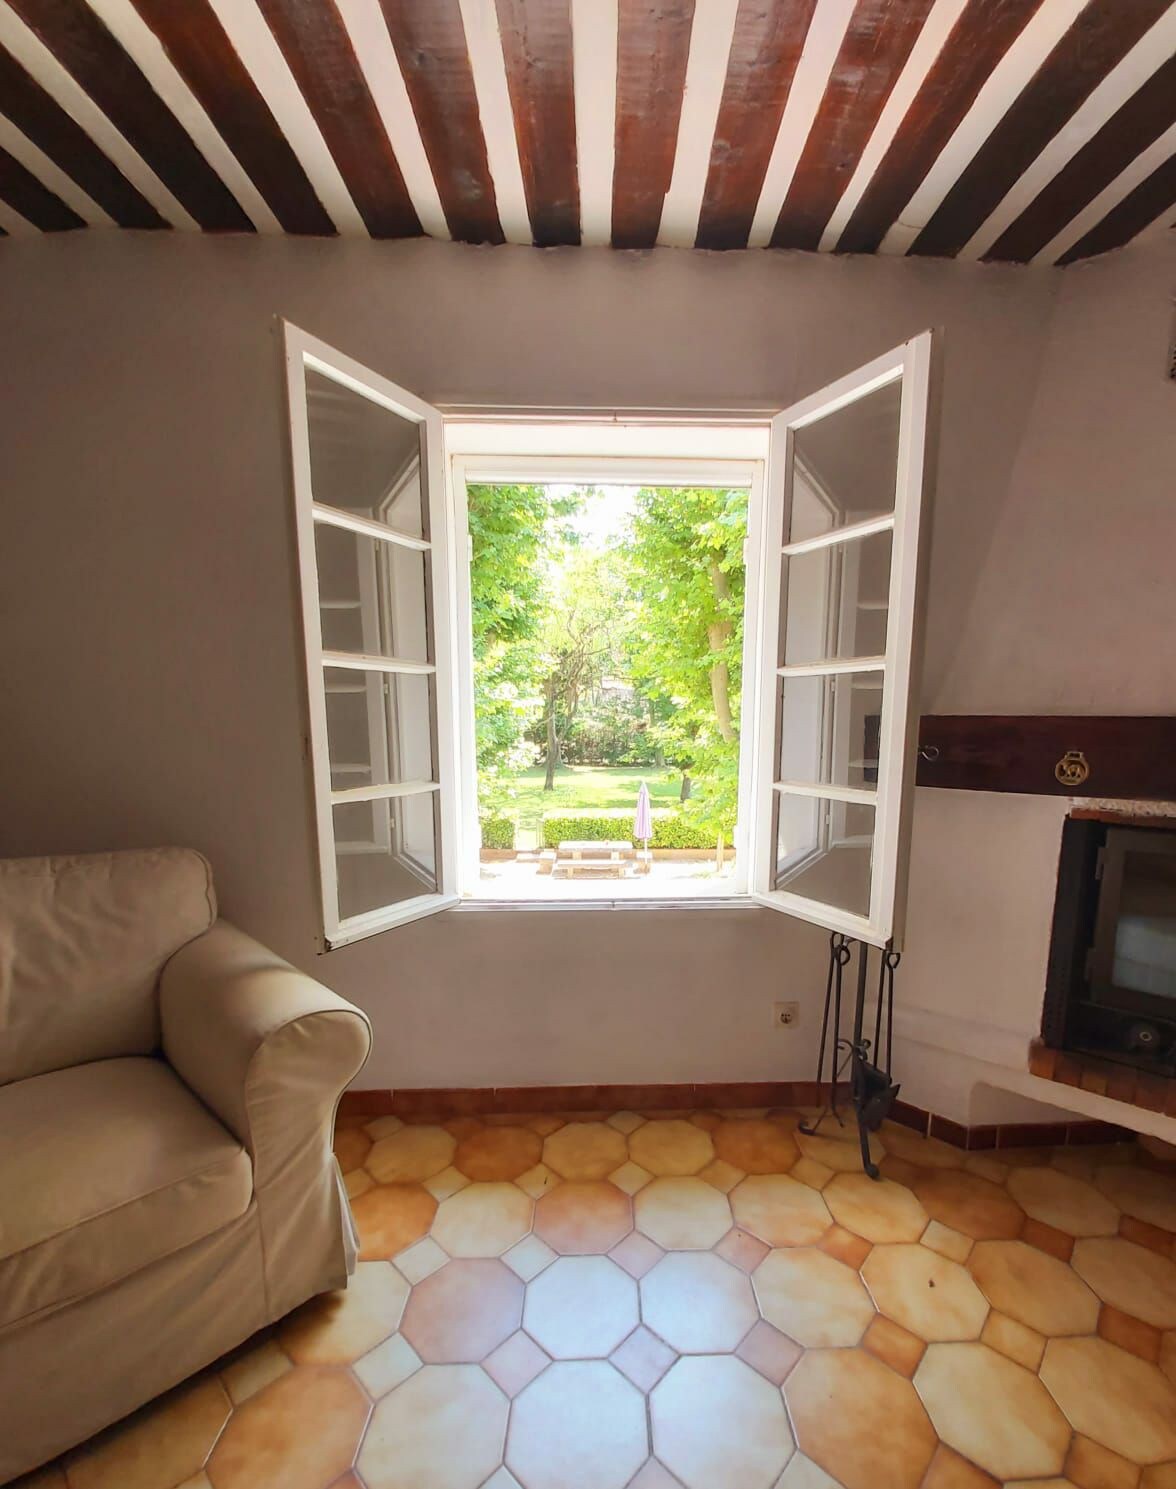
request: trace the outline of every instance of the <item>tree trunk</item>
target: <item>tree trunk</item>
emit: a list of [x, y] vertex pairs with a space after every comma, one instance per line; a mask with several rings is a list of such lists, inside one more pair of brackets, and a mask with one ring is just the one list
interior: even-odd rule
[[[715, 662], [709, 672], [712, 699], [718, 728], [723, 741], [733, 743], [737, 737], [731, 716], [729, 667], [726, 662]], [[717, 653], [722, 651], [730, 641], [733, 633], [733, 623], [728, 620], [714, 623], [708, 626], [708, 640], [711, 651]], [[730, 587], [727, 577], [715, 560], [709, 565], [712, 587], [717, 601], [730, 600]]]
[[692, 781], [687, 771], [683, 770], [680, 787], [680, 802], [685, 802], [690, 798], [692, 791]]
[[559, 743], [556, 730], [555, 705], [555, 676], [548, 679], [546, 686], [546, 771], [543, 791], [550, 791], [554, 789], [555, 775], [559, 754]]

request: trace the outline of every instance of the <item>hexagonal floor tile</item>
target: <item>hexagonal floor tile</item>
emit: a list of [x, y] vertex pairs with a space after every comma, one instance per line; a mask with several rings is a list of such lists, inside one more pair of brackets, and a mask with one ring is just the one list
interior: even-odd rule
[[475, 1131], [459, 1141], [452, 1164], [469, 1179], [482, 1182], [515, 1180], [540, 1162], [544, 1139], [526, 1127], [492, 1126]]
[[626, 1136], [605, 1122], [570, 1122], [547, 1138], [543, 1150], [543, 1161], [554, 1172], [569, 1180], [600, 1180], [626, 1162], [628, 1154]]
[[207, 1470], [213, 1489], [324, 1489], [352, 1465], [371, 1407], [361, 1388], [349, 1372], [321, 1367], [306, 1367], [292, 1371], [257, 1394], [235, 1412], [214, 1448]]
[[520, 1326], [525, 1289], [521, 1280], [499, 1260], [454, 1260], [413, 1287], [404, 1315], [400, 1331], [421, 1357], [429, 1363], [477, 1363], [485, 1358]]
[[629, 1139], [629, 1152], [633, 1161], [652, 1174], [667, 1176], [688, 1176], [697, 1173], [711, 1162], [715, 1156], [711, 1136], [696, 1124], [680, 1119], [650, 1120], [632, 1133]]
[[955, 1147], [938, 1139], [929, 1137], [896, 1122], [886, 1122], [881, 1130], [880, 1136], [886, 1152], [921, 1167], [932, 1168], [962, 1168], [968, 1156], [966, 1151]]
[[341, 1170], [345, 1175], [361, 1168], [368, 1153], [372, 1146], [372, 1140], [360, 1126], [348, 1128], [337, 1128], [333, 1137], [333, 1151]]
[[805, 1347], [846, 1346], [858, 1343], [875, 1315], [875, 1307], [858, 1274], [845, 1264], [814, 1248], [772, 1251], [753, 1274], [752, 1280], [763, 1317], [784, 1333]]
[[709, 1253], [673, 1253], [663, 1258], [640, 1282], [642, 1317], [652, 1330], [681, 1353], [724, 1352], [734, 1350], [759, 1317], [752, 1288], [745, 1274], [719, 1257]]
[[679, 1360], [649, 1395], [654, 1454], [690, 1489], [750, 1489], [773, 1484], [795, 1448], [781, 1393], [762, 1376], [733, 1356], [705, 1356]]
[[1095, 1178], [1096, 1186], [1126, 1214], [1171, 1232], [1176, 1232], [1176, 1174], [1121, 1164], [1107, 1164], [1098, 1169]]
[[1119, 1237], [1081, 1239], [1075, 1246], [1071, 1262], [1073, 1269], [1103, 1300], [1121, 1311], [1161, 1329], [1176, 1329], [1176, 1264], [1151, 1250]]
[[232, 1408], [221, 1382], [214, 1377], [203, 1377], [178, 1387], [100, 1434], [66, 1458], [69, 1478], [82, 1489], [158, 1489], [181, 1480], [200, 1471]]
[[379, 1183], [419, 1182], [431, 1178], [450, 1166], [456, 1147], [456, 1138], [441, 1126], [420, 1125], [403, 1127], [376, 1142], [367, 1157], [365, 1166]]
[[[506, 1450], [506, 1467], [529, 1489], [624, 1489], [649, 1455], [644, 1398], [610, 1363], [579, 1361], [554, 1363], [524, 1390], [514, 1401]], [[433, 1480], [422, 1478], [421, 1482], [434, 1489]]]
[[[851, 1118], [841, 1127], [831, 1118], [824, 1118], [817, 1133], [807, 1134], [798, 1128], [795, 1133], [795, 1141], [804, 1156], [835, 1172], [861, 1173], [860, 1146], [856, 1122]], [[870, 1157], [876, 1163], [881, 1162], [887, 1151], [878, 1134], [872, 1133], [869, 1138]]]
[[634, 1201], [635, 1222], [639, 1230], [667, 1250], [705, 1250], [715, 1245], [733, 1224], [728, 1198], [701, 1179], [665, 1177], [656, 1179], [639, 1191]]
[[1060, 1475], [1070, 1440], [1069, 1425], [1039, 1380], [1029, 1371], [981, 1343], [940, 1343], [930, 1345], [914, 1376], [914, 1384], [942, 1440], [1000, 1480]]
[[471, 1365], [426, 1365], [377, 1403], [356, 1463], [367, 1489], [417, 1489], [426, 1484], [432, 1489], [480, 1489], [502, 1460], [509, 1404], [505, 1396], [480, 1367]]
[[530, 1231], [535, 1203], [516, 1184], [500, 1183], [473, 1183], [443, 1201], [433, 1222], [431, 1235], [452, 1257], [498, 1257]]
[[912, 1384], [862, 1349], [808, 1351], [785, 1381], [784, 1390], [801, 1450], [847, 1489], [917, 1489], [935, 1451], [938, 1439]]
[[785, 1174], [799, 1159], [800, 1153], [794, 1133], [794, 1123], [780, 1119], [746, 1119], [724, 1120], [713, 1130], [712, 1137], [715, 1152], [720, 1159], [747, 1174]]
[[1040, 1369], [1040, 1377], [1077, 1431], [1137, 1464], [1153, 1464], [1176, 1458], [1176, 1389], [1158, 1368], [1099, 1338], [1052, 1339], [1047, 1345]]
[[927, 1212], [941, 1223], [976, 1239], [1012, 1239], [1018, 1235], [1024, 1219], [1022, 1210], [1006, 1191], [990, 1181], [968, 1171], [943, 1169], [927, 1172], [914, 1181], [914, 1190]]
[[427, 1190], [417, 1184], [376, 1185], [351, 1201], [351, 1209], [359, 1232], [361, 1245], [360, 1256], [363, 1260], [390, 1259], [427, 1233], [437, 1210], [437, 1202]]
[[560, 1258], [528, 1285], [523, 1315], [523, 1327], [555, 1359], [606, 1358], [638, 1324], [638, 1289], [633, 1279], [606, 1256], [571, 1256]]
[[753, 1175], [745, 1179], [729, 1193], [736, 1224], [773, 1247], [813, 1244], [832, 1223], [832, 1217], [820, 1193], [788, 1175]]
[[862, 1173], [837, 1175], [821, 1193], [836, 1221], [852, 1232], [872, 1242], [892, 1243], [917, 1241], [927, 1226], [928, 1218], [923, 1207], [908, 1188], [886, 1179], [874, 1180]]
[[978, 1242], [969, 1256], [968, 1269], [994, 1308], [1043, 1335], [1093, 1334], [1097, 1326], [1098, 1299], [1067, 1264], [1020, 1241]]
[[978, 1339], [988, 1312], [988, 1303], [965, 1268], [918, 1244], [876, 1245], [860, 1271], [880, 1311], [926, 1342]]
[[321, 1295], [295, 1311], [282, 1325], [278, 1339], [288, 1355], [298, 1364], [350, 1364], [397, 1330], [409, 1294], [409, 1283], [387, 1262], [360, 1262], [346, 1289]]
[[1030, 1217], [1075, 1237], [1112, 1235], [1118, 1230], [1119, 1210], [1093, 1185], [1054, 1168], [1014, 1168], [1007, 1180], [1008, 1190]]
[[573, 1255], [603, 1253], [611, 1249], [633, 1229], [633, 1211], [630, 1197], [612, 1184], [604, 1181], [562, 1183], [537, 1201], [534, 1220], [534, 1233], [556, 1252]]

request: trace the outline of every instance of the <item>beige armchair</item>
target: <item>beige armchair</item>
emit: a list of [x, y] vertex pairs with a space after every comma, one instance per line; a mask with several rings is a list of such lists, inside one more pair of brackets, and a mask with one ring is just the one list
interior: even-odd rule
[[31, 1469], [179, 1382], [311, 1296], [344, 1285], [355, 1264], [356, 1237], [330, 1144], [339, 1094], [367, 1060], [371, 1029], [364, 1014], [217, 917], [211, 872], [201, 855], [181, 848], [0, 862], [0, 1439], [0, 1483]]

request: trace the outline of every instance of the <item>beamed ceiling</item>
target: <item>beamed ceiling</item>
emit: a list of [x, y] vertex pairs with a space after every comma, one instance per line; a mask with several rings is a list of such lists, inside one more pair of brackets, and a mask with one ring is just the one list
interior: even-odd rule
[[451, 238], [469, 242], [778, 248], [1069, 263], [1165, 228], [1176, 218], [1176, 0], [0, 0], [0, 229], [9, 234], [115, 225], [140, 229]]

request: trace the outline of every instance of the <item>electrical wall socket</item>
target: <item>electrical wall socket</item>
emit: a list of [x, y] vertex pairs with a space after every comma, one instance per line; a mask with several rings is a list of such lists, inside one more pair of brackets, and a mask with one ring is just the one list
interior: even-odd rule
[[799, 1021], [800, 1006], [798, 1002], [790, 1001], [786, 1002], [774, 1002], [773, 1007], [773, 1026], [777, 1028], [791, 1028], [797, 1025]]

